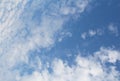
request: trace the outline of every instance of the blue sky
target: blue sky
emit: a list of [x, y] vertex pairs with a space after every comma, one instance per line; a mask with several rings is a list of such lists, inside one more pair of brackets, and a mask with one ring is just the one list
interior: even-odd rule
[[16, 0], [1, 0], [0, 3], [0, 81], [120, 81], [120, 22], [120, 0], [99, 0], [101, 1], [95, 0]]

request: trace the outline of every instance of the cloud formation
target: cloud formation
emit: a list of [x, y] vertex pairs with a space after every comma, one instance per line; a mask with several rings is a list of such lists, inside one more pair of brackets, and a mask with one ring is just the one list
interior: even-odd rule
[[[29, 67], [33, 67], [35, 62], [30, 63], [30, 58], [29, 58], [31, 50], [32, 51], [37, 50], [39, 51], [44, 48], [47, 49], [52, 47], [53, 46], [54, 46], [56, 39], [57, 39], [56, 34], [63, 29], [63, 25], [64, 25], [67, 19], [69, 19], [70, 15], [80, 14], [84, 11], [87, 6], [89, 2], [88, 0], [75, 0], [77, 1], [69, 0], [60, 1], [46, 0], [24, 0], [26, 1], [20, 0], [1, 0], [0, 3], [0, 80], [3, 81], [21, 81], [25, 79], [21, 79], [20, 76], [22, 76], [22, 74], [25, 74], [23, 70], [22, 73], [21, 75], [20, 71], [24, 69], [23, 66], [28, 65]], [[40, 67], [40, 63], [38, 63], [39, 65]], [[38, 60], [35, 61], [38, 62]], [[19, 67], [20, 69], [17, 68]], [[35, 75], [37, 74], [36, 72]]]
[[72, 64], [70, 67], [67, 62], [68, 61], [64, 61], [61, 59], [56, 58], [49, 67], [50, 68], [52, 69], [51, 73], [48, 68], [45, 68], [45, 69], [41, 71], [43, 72], [35, 71], [30, 75], [28, 75], [21, 77], [19, 77], [19, 80], [22, 81], [34, 81], [32, 80], [37, 81], [97, 81], [95, 80], [100, 81], [118, 81], [120, 80], [119, 76], [120, 77], [119, 71], [116, 70], [116, 68], [117, 66], [112, 65], [106, 66], [106, 63], [111, 63], [115, 64], [117, 60], [120, 60], [120, 52], [116, 50], [109, 49], [103, 48], [101, 48], [100, 51], [95, 52], [93, 56], [81, 57], [83, 56], [78, 55], [75, 60], [75, 64]]
[[99, 29], [93, 29], [95, 30], [91, 29], [89, 30], [88, 31], [81, 34], [81, 38], [84, 39], [96, 36], [100, 36], [103, 35], [103, 31], [105, 30]]
[[61, 31], [60, 36], [58, 39], [59, 42], [64, 41], [62, 40], [66, 37], [72, 37], [72, 33], [70, 32], [62, 32]]
[[[74, 64], [68, 65], [68, 61], [63, 61], [62, 59], [54, 57], [54, 59], [53, 60], [50, 56], [51, 62], [45, 61], [45, 65], [43, 62], [42, 64], [42, 59], [40, 59], [40, 53], [36, 54], [37, 53], [33, 53], [33, 57], [30, 52], [35, 50], [40, 51], [43, 49], [47, 49], [53, 47], [56, 42], [57, 37], [55, 36], [64, 29], [63, 26], [64, 25], [66, 21], [71, 15], [75, 15], [79, 14], [80, 15], [85, 10], [89, 3], [89, 1], [87, 0], [75, 0], [77, 1], [71, 0], [58, 1], [50, 0], [27, 0], [25, 1], [21, 0], [15, 1], [17, 0], [2, 0], [0, 4], [2, 5], [0, 10], [0, 81], [81, 81], [118, 81], [120, 80], [120, 76], [119, 71], [116, 70], [117, 66], [111, 65], [109, 65], [106, 69], [106, 63], [115, 64], [119, 59], [120, 61], [120, 52], [116, 50], [110, 49], [102, 48], [98, 51], [86, 57], [84, 57], [80, 54], [78, 54], [74, 60]], [[96, 34], [95, 32], [91, 31], [88, 33], [92, 36]], [[71, 35], [70, 33], [66, 33], [66, 35]], [[65, 33], [62, 34], [65, 35]]]
[[99, 28], [93, 29], [89, 29], [88, 31], [84, 32], [81, 34], [81, 38], [85, 40], [85, 39], [97, 36], [104, 36], [106, 34], [115, 36], [119, 36], [119, 31], [118, 26], [114, 23], [109, 23], [106, 28], [101, 28], [97, 29]]
[[109, 29], [110, 33], [115, 34], [115, 36], [119, 36], [119, 33], [118, 28], [114, 23], [110, 23], [108, 26], [108, 31]]

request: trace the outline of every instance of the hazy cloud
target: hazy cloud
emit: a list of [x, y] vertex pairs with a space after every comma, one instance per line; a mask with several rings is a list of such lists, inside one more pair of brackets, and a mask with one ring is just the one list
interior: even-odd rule
[[[34, 62], [30, 63], [31, 59], [30, 61], [29, 55], [30, 51], [33, 51], [37, 49], [40, 50], [43, 48], [50, 48], [54, 45], [57, 38], [56, 37], [57, 32], [63, 29], [64, 29], [63, 26], [68, 17], [70, 17], [69, 15], [81, 14], [85, 9], [87, 6], [89, 2], [88, 0], [79, 0], [75, 1], [71, 0], [58, 1], [48, 0], [25, 0], [27, 1], [19, 0], [3, 0], [1, 1], [0, 2], [0, 80], [3, 81], [24, 81], [30, 80], [30, 81], [34, 79], [36, 81], [41, 80], [40, 77], [42, 77], [40, 73], [37, 71], [33, 73], [32, 72], [31, 78], [26, 74], [22, 70], [22, 74], [24, 74], [27, 76], [22, 76], [21, 74], [21, 70], [24, 69], [22, 65], [26, 64], [29, 68], [31, 67], [35, 67]], [[36, 64], [40, 64], [39, 67], [41, 66], [40, 61], [37, 60], [38, 63]], [[47, 75], [47, 69], [46, 72], [43, 72], [44, 75]], [[46, 77], [45, 76], [42, 80], [44, 81]], [[16, 69], [19, 67], [21, 69]], [[71, 5], [75, 4], [74, 5], [74, 6]], [[69, 35], [69, 34], [70, 33], [66, 34]]]
[[115, 24], [111, 23], [110, 25], [109, 23], [108, 29], [110, 32], [111, 33], [116, 35], [117, 37], [119, 34], [118, 28]]
[[103, 31], [105, 30], [99, 29], [93, 29], [95, 30], [91, 29], [89, 30], [88, 31], [81, 34], [81, 38], [84, 39], [96, 36], [100, 36], [103, 35]]

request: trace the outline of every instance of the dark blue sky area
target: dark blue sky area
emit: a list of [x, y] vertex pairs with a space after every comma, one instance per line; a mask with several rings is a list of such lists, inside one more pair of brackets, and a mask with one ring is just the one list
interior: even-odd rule
[[[111, 23], [114, 23], [117, 27], [119, 32], [120, 28], [120, 0], [109, 0], [111, 1], [105, 0], [101, 0], [96, 2], [95, 2], [88, 7], [90, 8], [85, 10], [87, 11], [79, 17], [78, 18], [74, 18], [74, 15], [68, 22], [68, 24], [65, 24], [65, 26], [66, 30], [71, 32], [72, 33], [72, 37], [65, 38], [62, 42], [58, 42], [54, 48], [52, 48], [52, 53], [58, 54], [56, 56], [60, 57], [62, 56], [66, 57], [63, 55], [66, 54], [67, 51], [68, 53], [72, 51], [73, 52], [77, 50], [79, 50], [85, 54], [91, 53], [91, 54], [96, 51], [100, 49], [100, 47], [111, 47], [116, 49], [120, 49], [120, 36], [116, 36], [110, 33], [108, 29], [108, 25]], [[90, 29], [95, 30], [99, 29], [103, 31], [104, 32], [103, 34], [99, 36], [89, 37], [85, 39], [85, 40], [81, 38], [81, 34], [90, 30]]]
[[[82, 50], [87, 49], [89, 51], [94, 51], [100, 47], [103, 46], [107, 47], [108, 46], [114, 46], [118, 48], [119, 46], [120, 48], [120, 46], [119, 42], [120, 38], [118, 35], [117, 37], [113, 35], [108, 32], [108, 25], [111, 23], [115, 23], [117, 26], [119, 31], [120, 29], [120, 23], [119, 25], [120, 19], [120, 9], [119, 11], [120, 7], [120, 2], [119, 0], [116, 0], [112, 1], [100, 1], [99, 5], [97, 1], [95, 8], [94, 6], [90, 12], [87, 12], [86, 10], [86, 14], [81, 16], [77, 20], [71, 19], [71, 21], [67, 22], [72, 24], [67, 24], [67, 29], [71, 31], [73, 35], [72, 37], [67, 39], [60, 43], [64, 43], [62, 44], [58, 44], [58, 48], [71, 48], [75, 47], [74, 48], [78, 47]], [[88, 31], [90, 29], [94, 29], [92, 30], [99, 29], [103, 29], [105, 33], [105, 34], [101, 36], [97, 36], [92, 38], [89, 38], [86, 40], [81, 39], [81, 33]]]

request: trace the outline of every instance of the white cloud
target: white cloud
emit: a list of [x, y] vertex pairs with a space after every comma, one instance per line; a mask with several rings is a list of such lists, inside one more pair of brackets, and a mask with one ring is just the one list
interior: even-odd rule
[[[113, 23], [110, 23], [107, 28], [107, 29], [100, 28], [98, 29], [89, 29], [88, 31], [84, 32], [81, 34], [81, 38], [84, 39], [97, 36], [104, 36], [102, 35], [107, 34], [111, 35], [112, 34], [116, 36], [120, 36], [119, 35], [118, 27]], [[109, 31], [110, 32], [105, 32], [105, 31]]]
[[[85, 1], [81, 0], [77, 0], [74, 2], [71, 0], [69, 0], [66, 4], [65, 3], [63, 7], [62, 6], [60, 10], [61, 14], [66, 15], [80, 13], [82, 13], [88, 5], [89, 1], [90, 0], [83, 0]], [[64, 3], [64, 1], [62, 2]], [[74, 5], [74, 6], [73, 7], [73, 5]]]
[[103, 35], [103, 31], [105, 31], [101, 29], [97, 29], [95, 30], [92, 29], [88, 30], [88, 31], [81, 34], [81, 38], [84, 39], [96, 36], [100, 36]]
[[109, 31], [117, 36], [119, 35], [118, 28], [115, 24], [111, 23], [110, 25], [109, 23], [108, 29]]
[[[14, 23], [18, 23], [16, 22], [24, 7], [26, 3], [26, 1], [18, 0], [17, 1], [11, 0], [12, 1], [6, 0], [2, 0], [0, 4], [0, 15], [1, 13], [0, 20], [0, 43], [3, 43], [1, 42], [7, 39], [8, 41], [10, 38], [9, 34], [10, 35], [13, 36], [14, 35], [13, 28], [15, 30], [18, 28], [14, 27], [9, 27]], [[18, 9], [17, 5], [19, 4], [22, 4], [20, 9]], [[11, 9], [8, 9], [9, 8]]]
[[86, 39], [87, 33], [85, 32], [81, 34], [81, 37], [84, 39]]
[[[42, 47], [43, 48], [51, 48], [55, 43], [56, 39], [55, 36], [57, 31], [62, 30], [63, 25], [65, 24], [66, 18], [65, 16], [69, 17], [70, 14], [75, 15], [76, 13], [80, 14], [84, 11], [87, 6], [89, 1], [88, 0], [84, 1], [85, 0], [79, 0], [75, 1], [74, 5], [76, 6], [72, 7], [76, 10], [71, 12], [69, 11], [68, 10], [67, 14], [61, 11], [62, 8], [69, 7], [70, 11], [72, 8], [71, 6], [73, 1], [71, 0], [67, 0], [55, 2], [55, 3], [50, 0], [37, 0], [30, 2], [27, 0], [26, 1], [20, 0], [4, 0], [0, 1], [0, 81], [15, 81], [15, 80], [19, 81], [19, 79], [23, 80], [24, 80], [24, 78], [22, 79], [21, 78], [19, 70], [17, 72], [14, 68], [21, 63], [29, 64], [30, 59], [29, 58], [29, 52], [39, 48], [40, 51]], [[39, 78], [37, 79], [36, 76], [40, 76], [39, 72], [34, 72], [33, 75], [32, 74], [30, 79], [28, 75], [28, 77], [26, 81], [29, 80], [33, 80], [35, 77], [38, 81], [41, 77], [37, 77]], [[44, 73], [43, 73], [42, 75], [49, 75]], [[78, 2], [80, 2], [80, 4], [75, 4]], [[43, 77], [43, 80], [45, 80], [45, 77]], [[34, 65], [30, 65], [32, 66], [36, 67]], [[38, 15], [37, 16], [37, 17], [34, 16]], [[21, 67], [20, 67], [21, 69], [23, 68]], [[46, 7], [47, 4], [47, 9]], [[40, 64], [39, 67], [41, 66]]]
[[72, 37], [72, 33], [70, 32], [62, 32], [61, 31], [60, 36], [58, 39], [59, 42], [64, 41], [62, 40], [66, 37]]
[[89, 30], [89, 34], [91, 37], [97, 34], [97, 32], [93, 30]]
[[[71, 66], [68, 65], [67, 61], [65, 62], [61, 59], [57, 59], [57, 58], [52, 61], [52, 63], [47, 62], [46, 68], [42, 63], [40, 59], [40, 58], [31, 61], [28, 56], [28, 52], [35, 49], [40, 48], [48, 48], [55, 44], [56, 37], [55, 39], [54, 35], [55, 35], [57, 31], [61, 30], [65, 20], [61, 15], [67, 15], [79, 13], [79, 14], [83, 12], [87, 6], [89, 1], [87, 0], [80, 0], [74, 1], [75, 6], [73, 7], [69, 7], [70, 4], [71, 6], [73, 0], [69, 0], [61, 1], [62, 3], [55, 4], [55, 3], [47, 7], [49, 7], [53, 9], [53, 11], [44, 9], [44, 4], [48, 1], [46, 0], [34, 0], [28, 10], [24, 10], [24, 8], [26, 9], [25, 3], [26, 5], [27, 1], [17, 0], [19, 1], [13, 0], [11, 0], [13, 2], [14, 2], [11, 6], [11, 3], [8, 5], [12, 7], [4, 6], [4, 5], [7, 5], [5, 1], [9, 1], [11, 1], [10, 0], [3, 0], [1, 1], [3, 5], [3, 6], [0, 6], [0, 8], [7, 7], [9, 11], [10, 10], [12, 9], [12, 11], [6, 12], [5, 10], [1, 10], [0, 17], [0, 81], [81, 81], [119, 81], [119, 74], [117, 70], [116, 71], [116, 66], [110, 66], [106, 68], [105, 66], [104, 66], [106, 62], [114, 63], [117, 61], [115, 60], [120, 60], [119, 56], [120, 52], [115, 50], [103, 49], [97, 52], [92, 56], [85, 57], [79, 56], [76, 57], [75, 62], [77, 64], [71, 64]], [[21, 72], [25, 75], [20, 75], [20, 70], [25, 68], [18, 66], [19, 64], [20, 63], [26, 64], [30, 65], [27, 67], [31, 68], [31, 67], [35, 69], [36, 70], [31, 73], [33, 74], [24, 74], [24, 71]], [[41, 16], [38, 20], [38, 22], [37, 22], [32, 19], [35, 14], [36, 10], [43, 10], [41, 9], [46, 10], [38, 14], [42, 15]], [[22, 8], [20, 9], [15, 7], [21, 3]], [[63, 9], [66, 7], [69, 9], [63, 10], [61, 13], [61, 9]], [[17, 65], [20, 69], [14, 69]], [[50, 72], [48, 68], [52, 68], [52, 72]], [[61, 8], [59, 5], [63, 4], [64, 2], [64, 4]], [[66, 34], [71, 36], [71, 34], [70, 33]], [[86, 38], [86, 34], [85, 37], [83, 34], [83, 38]], [[94, 33], [90, 34], [94, 36]], [[109, 68], [109, 73], [107, 72], [108, 70]], [[98, 59], [99, 57], [100, 61]], [[67, 3], [65, 2], [68, 1]]]
[[[48, 69], [47, 68], [41, 72], [36, 71], [34, 72], [32, 73], [34, 74], [24, 76], [20, 78], [20, 81], [34, 81], [32, 80], [37, 81], [41, 80], [44, 81], [109, 81], [107, 80], [112, 81], [119, 81], [120, 74], [116, 69], [115, 70], [116, 66], [107, 66], [107, 68], [103, 65], [108, 62], [115, 63], [115, 61], [120, 60], [120, 57], [116, 57], [120, 55], [120, 52], [119, 51], [103, 48], [101, 48], [101, 50], [97, 52], [94, 53], [94, 56], [83, 57], [81, 56], [77, 56], [75, 60], [76, 64], [71, 64], [71, 66], [68, 65], [66, 61], [65, 63], [64, 61], [60, 59], [56, 59], [52, 62], [52, 66], [51, 67], [53, 71], [53, 72], [50, 73]], [[107, 57], [109, 59], [104, 60], [103, 61], [103, 57]], [[111, 55], [115, 57], [110, 57]], [[98, 57], [100, 58], [98, 61]]]
[[120, 60], [120, 52], [118, 51], [117, 51], [110, 49], [109, 50], [104, 48], [101, 48], [99, 52], [96, 52], [96, 54], [101, 60], [103, 62], [107, 61], [108, 62], [112, 63], [116, 63], [117, 60]]

